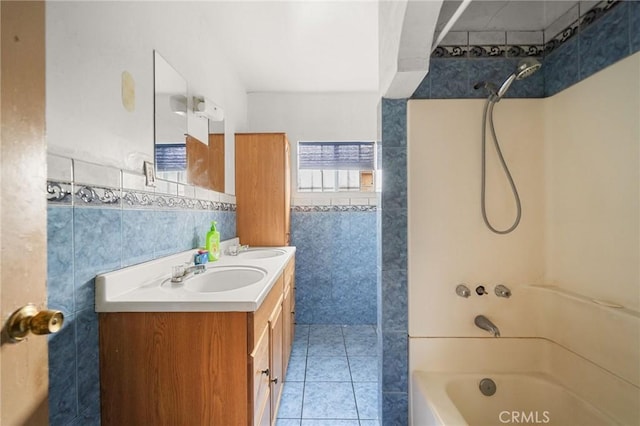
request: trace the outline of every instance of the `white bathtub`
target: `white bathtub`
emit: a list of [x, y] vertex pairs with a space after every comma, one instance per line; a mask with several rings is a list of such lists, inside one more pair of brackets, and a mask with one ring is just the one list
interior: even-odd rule
[[[417, 371], [412, 374], [412, 426], [422, 426], [443, 425], [447, 426], [480, 425], [493, 426], [505, 424], [532, 425], [592, 426], [615, 425], [620, 424], [545, 374], [540, 373], [498, 374], [485, 373], [479, 374], [432, 373]], [[479, 389], [479, 382], [484, 378], [490, 378], [496, 383], [496, 393], [491, 396], [484, 396]]]

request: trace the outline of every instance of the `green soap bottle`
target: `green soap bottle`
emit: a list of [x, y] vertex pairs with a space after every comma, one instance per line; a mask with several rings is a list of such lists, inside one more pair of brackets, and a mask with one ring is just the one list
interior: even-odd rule
[[208, 257], [209, 261], [215, 261], [219, 259], [220, 255], [220, 234], [216, 228], [217, 221], [212, 221], [210, 230], [206, 236], [205, 247], [208, 252]]

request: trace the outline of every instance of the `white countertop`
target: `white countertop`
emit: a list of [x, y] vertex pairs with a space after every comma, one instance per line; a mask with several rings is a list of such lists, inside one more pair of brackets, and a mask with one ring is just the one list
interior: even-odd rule
[[[179, 265], [192, 260], [196, 250], [191, 250], [107, 273], [98, 275], [96, 281], [95, 312], [230, 312], [234, 311], [252, 312], [257, 310], [283, 271], [288, 262], [295, 255], [296, 247], [269, 247], [269, 249], [278, 249], [284, 251], [284, 255], [261, 259], [247, 259], [240, 256], [222, 255], [218, 261], [206, 263], [207, 269], [225, 266], [248, 266], [262, 269], [267, 273], [262, 280], [248, 286], [232, 290], [213, 292], [196, 292], [187, 290], [184, 286], [173, 286], [161, 285], [162, 282], [171, 277], [172, 266]], [[223, 251], [228, 244], [222, 244]]]

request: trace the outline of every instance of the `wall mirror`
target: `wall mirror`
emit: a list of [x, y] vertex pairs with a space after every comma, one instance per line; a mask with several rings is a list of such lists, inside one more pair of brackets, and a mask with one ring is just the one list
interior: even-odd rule
[[187, 82], [158, 52], [154, 50], [154, 133], [156, 174], [158, 178], [176, 182], [187, 183], [186, 173], [187, 169], [186, 151], [187, 117], [188, 102], [187, 97]]
[[[225, 190], [224, 174], [225, 152], [225, 130], [224, 119], [214, 120], [195, 116], [189, 111], [190, 105], [186, 80], [156, 51], [154, 51], [154, 108], [155, 114], [154, 129], [155, 165], [157, 178], [169, 181], [193, 185], [221, 192]], [[187, 123], [189, 114], [194, 121], [191, 131], [196, 132], [197, 136], [190, 134]]]

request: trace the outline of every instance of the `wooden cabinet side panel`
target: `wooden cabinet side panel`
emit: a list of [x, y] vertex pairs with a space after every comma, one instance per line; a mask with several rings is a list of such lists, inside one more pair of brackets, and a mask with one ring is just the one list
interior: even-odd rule
[[208, 175], [209, 163], [209, 150], [207, 144], [200, 141], [197, 138], [187, 135], [186, 140], [187, 172], [187, 182], [193, 185], [203, 187], [205, 188], [209, 186], [209, 179]]
[[248, 387], [247, 313], [112, 313], [100, 315], [100, 358], [102, 403], [102, 425], [140, 424], [169, 425], [182, 424], [217, 424], [245, 426], [249, 423], [247, 401]]
[[290, 166], [291, 162], [290, 159], [291, 151], [289, 142], [286, 136], [285, 137], [284, 169], [285, 173], [284, 184], [284, 219], [285, 245], [290, 246], [290, 221], [291, 199], [291, 175]]
[[286, 147], [286, 135], [279, 133], [273, 134], [236, 134], [235, 162], [236, 168], [237, 233], [242, 243], [257, 246], [282, 246], [287, 245], [286, 219], [283, 210], [287, 202], [284, 200], [290, 196], [286, 192], [286, 179], [284, 155]]
[[208, 188], [218, 192], [225, 193], [225, 138], [224, 134], [209, 134], [209, 146], [208, 150], [209, 156], [209, 164], [208, 171], [209, 183]]

